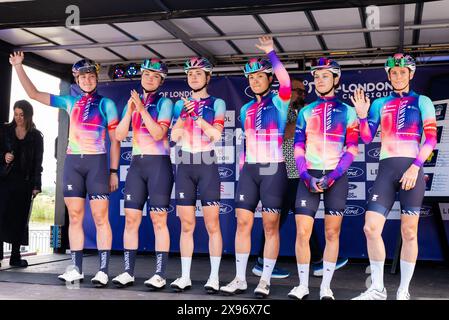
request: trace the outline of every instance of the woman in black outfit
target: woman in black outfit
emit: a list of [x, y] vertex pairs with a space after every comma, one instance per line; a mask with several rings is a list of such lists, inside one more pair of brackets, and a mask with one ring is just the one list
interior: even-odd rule
[[43, 137], [41, 132], [37, 130], [33, 121], [33, 109], [30, 103], [22, 99], [14, 104], [14, 117], [12, 122], [3, 126], [0, 139], [0, 258], [3, 258], [3, 242], [12, 243], [12, 249], [10, 261], [10, 266], [27, 267], [27, 261], [20, 258], [20, 245], [28, 245], [28, 229], [29, 213], [32, 199], [41, 191], [41, 181], [43, 150]]

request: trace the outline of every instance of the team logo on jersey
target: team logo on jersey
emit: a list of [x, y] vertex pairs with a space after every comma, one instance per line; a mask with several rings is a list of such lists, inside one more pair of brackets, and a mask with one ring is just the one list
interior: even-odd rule
[[180, 192], [179, 195], [180, 199], [184, 199], [185, 197], [184, 192]]
[[244, 196], [245, 195], [241, 194], [239, 196], [239, 200], [241, 201], [245, 201]]
[[74, 190], [73, 189], [73, 186], [71, 185], [67, 185], [67, 189], [70, 191]]
[[307, 201], [305, 200], [301, 200], [301, 207], [306, 207], [307, 205]]
[[379, 196], [380, 195], [374, 194], [372, 197], [372, 201], [377, 201]]

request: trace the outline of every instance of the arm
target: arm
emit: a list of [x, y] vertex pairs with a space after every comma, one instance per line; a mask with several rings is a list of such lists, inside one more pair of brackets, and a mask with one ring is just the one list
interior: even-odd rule
[[127, 105], [124, 109], [122, 118], [120, 122], [117, 126], [115, 130], [116, 139], [119, 141], [123, 141], [127, 136], [129, 131], [130, 124], [132, 119], [132, 113], [135, 107], [130, 98]]
[[359, 126], [356, 113], [352, 108], [348, 106], [348, 112], [346, 134], [345, 142], [346, 150], [343, 154], [340, 160], [335, 169], [326, 176], [327, 180], [323, 188], [332, 186], [333, 183], [344, 175], [358, 153], [358, 148]]
[[437, 143], [437, 127], [435, 114], [435, 110], [434, 106], [432, 102], [428, 97], [424, 96], [419, 96], [419, 105], [423, 126], [423, 130], [425, 135], [425, 139], [424, 143], [421, 147], [418, 155], [413, 163], [415, 166], [421, 167], [425, 161], [430, 155], [435, 147]]
[[136, 109], [140, 114], [147, 129], [154, 140], [158, 141], [162, 139], [168, 131], [168, 127], [166, 122], [161, 123], [154, 120], [145, 108], [137, 92], [133, 90], [131, 95], [134, 103], [136, 105]]
[[245, 104], [240, 110], [240, 118], [242, 129], [242, 133], [243, 137], [242, 144], [243, 146], [240, 152], [239, 157], [239, 170], [241, 171], [243, 167], [246, 160], [246, 152], [245, 154], [246, 145], [245, 128], [246, 114], [247, 106], [249, 105]]
[[282, 101], [290, 101], [291, 95], [291, 83], [289, 75], [287, 71], [282, 63], [279, 59], [274, 50], [273, 50], [266, 54], [273, 66], [273, 70], [279, 82], [279, 96]]
[[285, 101], [289, 101], [291, 96], [291, 85], [290, 78], [287, 71], [277, 56], [274, 50], [274, 46], [272, 37], [264, 36], [259, 39], [259, 44], [256, 44], [256, 47], [266, 53], [272, 65], [275, 74], [278, 80], [280, 85], [279, 90], [279, 96], [281, 100]]
[[370, 107], [370, 100], [365, 94], [363, 90], [359, 89], [354, 92], [354, 97], [351, 96], [351, 100], [355, 107], [357, 115], [359, 119], [360, 127], [360, 136], [362, 140], [365, 144], [369, 144], [374, 138], [378, 128], [380, 121], [380, 110], [382, 106], [382, 100], [376, 99]]
[[14, 68], [18, 76], [20, 82], [28, 96], [30, 98], [46, 105], [50, 105], [50, 94], [48, 93], [38, 91], [27, 75], [23, 67], [22, 63], [24, 59], [24, 55], [23, 52], [16, 52], [12, 54], [11, 53], [9, 61]]
[[174, 108], [174, 116], [175, 124], [172, 128], [171, 133], [171, 139], [172, 141], [177, 143], [182, 139], [185, 121], [180, 115], [183, 107], [183, 102], [182, 100], [178, 100], [175, 105]]
[[[112, 100], [108, 99], [103, 99], [103, 105], [106, 116], [107, 122], [108, 131], [110, 140], [110, 169], [116, 169], [118, 168], [120, 153], [120, 141], [116, 139], [116, 129], [118, 125], [118, 118], [117, 109], [115, 104]], [[113, 192], [118, 189], [118, 177], [117, 173], [112, 173], [109, 180], [110, 192]]]
[[294, 142], [294, 156], [299, 174], [302, 180], [306, 181], [310, 180], [310, 176], [307, 171], [307, 166], [305, 156], [306, 150], [305, 146], [306, 138], [306, 122], [304, 116], [303, 109], [299, 112], [297, 120]]
[[216, 99], [214, 103], [214, 107], [215, 115], [214, 120], [212, 126], [206, 121], [202, 118], [198, 118], [196, 122], [200, 127], [206, 135], [207, 135], [211, 142], [215, 142], [220, 140], [224, 128], [224, 124], [226, 109], [226, 105], [223, 99]]
[[423, 128], [425, 135], [425, 141], [420, 150], [415, 160], [404, 173], [399, 181], [402, 189], [407, 190], [413, 189], [416, 185], [417, 178], [420, 170], [424, 162], [431, 154], [437, 143], [437, 133], [435, 111], [432, 101], [427, 96], [419, 96], [419, 109], [420, 109]]
[[34, 159], [33, 166], [34, 164], [33, 173], [33, 179], [32, 177], [33, 185], [33, 196], [35, 196], [39, 193], [41, 192], [41, 177], [43, 168], [42, 167], [44, 147], [42, 134], [38, 131], [34, 132], [36, 138], [35, 141], [35, 146]]

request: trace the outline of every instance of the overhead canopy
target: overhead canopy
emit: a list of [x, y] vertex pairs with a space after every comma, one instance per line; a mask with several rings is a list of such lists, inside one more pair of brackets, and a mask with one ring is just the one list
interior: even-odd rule
[[[447, 54], [449, 49], [449, 21], [447, 17], [449, 10], [449, 0], [424, 2], [402, 1], [402, 6], [395, 1], [277, 1], [275, 5], [270, 1], [199, 0], [191, 1], [162, 0], [154, 1], [129, 0], [61, 1], [43, 0], [31, 1], [0, 1], [0, 39], [7, 50], [20, 49], [37, 55], [57, 64], [70, 64], [82, 58], [93, 59], [105, 65], [118, 63], [137, 62], [149, 57], [158, 57], [166, 61], [174, 72], [180, 71], [179, 67], [187, 56], [206, 55], [223, 72], [234, 70], [250, 56], [260, 53], [254, 45], [259, 35], [268, 34], [274, 35], [276, 48], [284, 62], [303, 69], [308, 59], [325, 54], [337, 56], [343, 64], [359, 64], [368, 65], [380, 62], [385, 56], [402, 48], [413, 53], [428, 62], [428, 58]], [[66, 27], [66, 20], [73, 11], [66, 11], [68, 5], [75, 5], [79, 7], [81, 27], [77, 28]], [[379, 24], [373, 30], [366, 16], [377, 17], [366, 11], [366, 7], [377, 3], [379, 11]]]

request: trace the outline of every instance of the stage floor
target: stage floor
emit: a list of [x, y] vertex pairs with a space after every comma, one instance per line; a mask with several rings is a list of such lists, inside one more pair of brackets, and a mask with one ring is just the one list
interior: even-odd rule
[[[86, 279], [76, 288], [69, 288], [63, 283], [57, 279], [57, 275], [63, 273], [70, 263], [70, 256], [62, 254], [49, 255], [26, 257], [30, 265], [26, 269], [10, 268], [8, 259], [3, 259], [0, 274], [0, 299], [89, 300], [209, 300], [256, 299], [252, 293], [260, 279], [251, 273], [255, 257], [250, 258], [247, 271], [248, 289], [246, 293], [234, 296], [210, 295], [206, 294], [203, 288], [209, 274], [209, 260], [207, 256], [195, 256], [192, 263], [192, 289], [181, 293], [175, 293], [168, 285], [171, 281], [180, 276], [181, 268], [179, 256], [173, 256], [169, 258], [168, 271], [168, 283], [163, 290], [156, 292], [150, 292], [142, 283], [153, 274], [155, 266], [155, 257], [151, 255], [138, 255], [136, 263], [136, 281], [134, 286], [117, 290], [111, 282], [106, 288], [98, 289], [93, 287], [90, 280], [98, 269], [99, 262], [96, 254], [85, 255], [83, 269]], [[443, 264], [424, 262], [417, 265], [410, 289], [412, 299], [423, 300], [432, 300], [449, 299], [449, 268]], [[365, 272], [368, 263], [350, 263], [341, 269], [335, 272], [331, 287], [337, 300], [348, 300], [365, 290], [365, 283], [368, 276]], [[288, 269], [291, 273], [290, 277], [283, 279], [272, 279], [269, 299], [288, 299], [287, 294], [298, 282], [295, 260], [291, 258], [283, 258], [278, 262], [278, 266]], [[222, 259], [220, 270], [220, 281], [222, 285], [232, 280], [235, 274], [234, 256], [227, 256]], [[385, 270], [385, 283], [389, 299], [395, 299], [396, 292], [400, 279], [399, 274], [395, 275], [390, 274], [390, 266], [386, 265]], [[123, 268], [123, 260], [121, 255], [111, 256], [110, 271], [111, 278], [122, 272]], [[309, 300], [319, 300], [319, 289], [321, 278], [311, 277], [309, 283], [310, 291]]]

